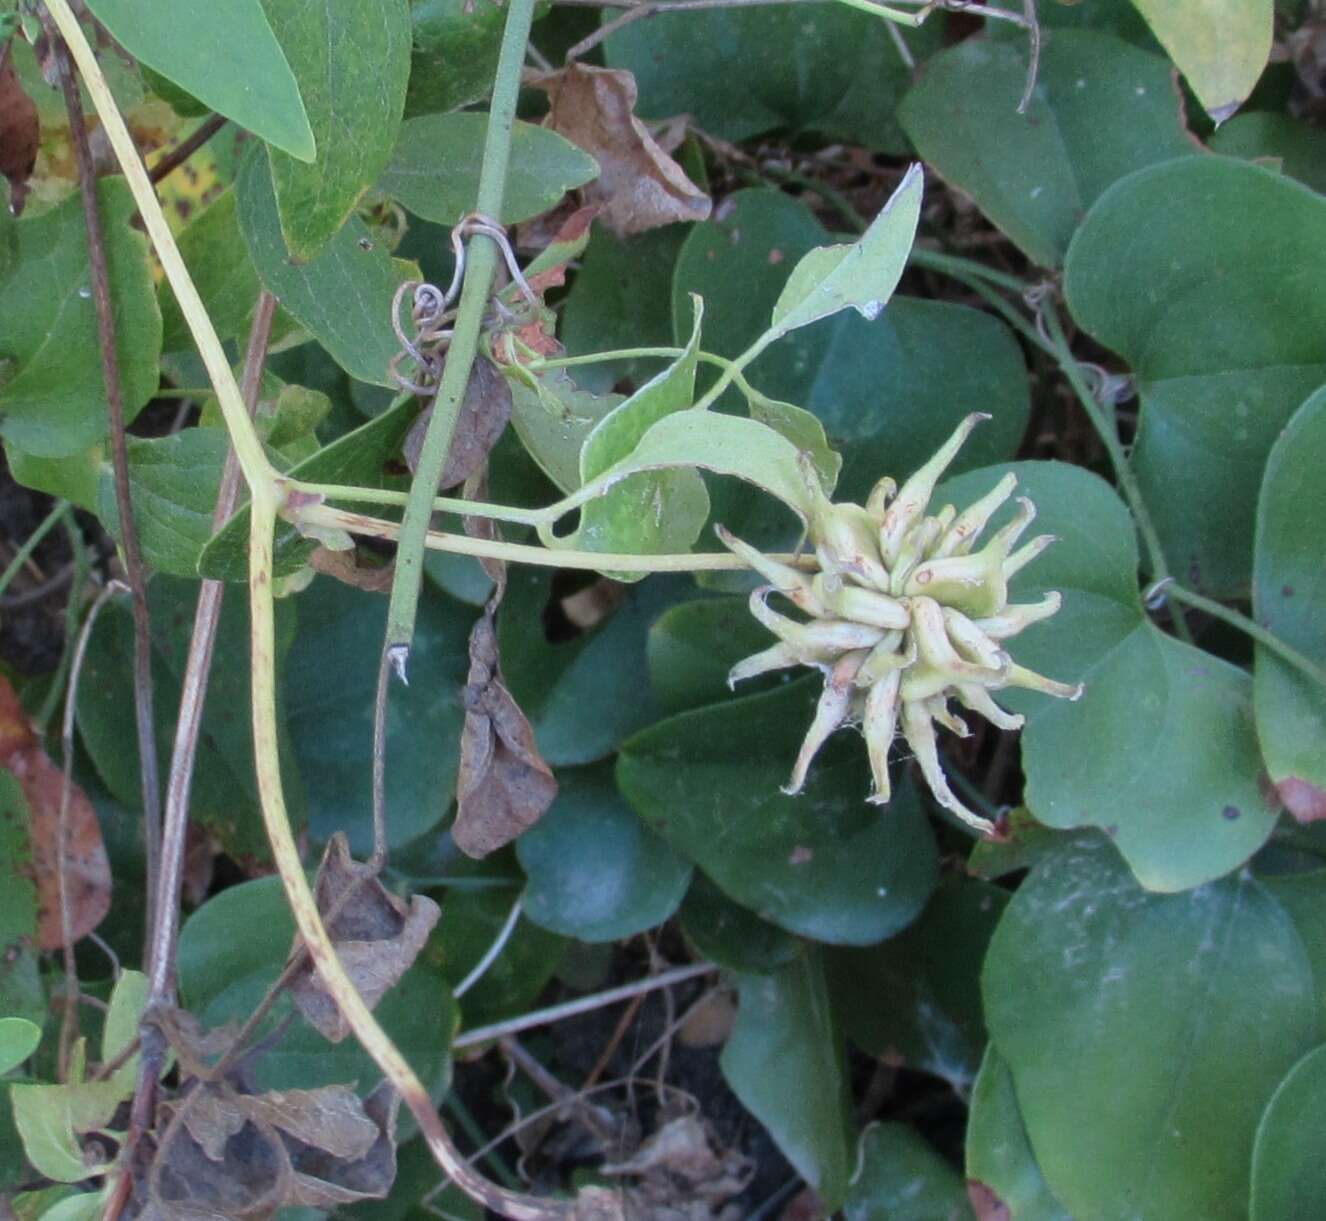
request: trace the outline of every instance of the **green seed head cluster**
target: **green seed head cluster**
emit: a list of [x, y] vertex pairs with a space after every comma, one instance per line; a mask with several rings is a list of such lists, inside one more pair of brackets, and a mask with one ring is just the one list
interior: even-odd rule
[[[816, 566], [800, 569], [769, 558], [719, 527], [723, 543], [768, 581], [749, 596], [752, 614], [778, 637], [778, 643], [733, 667], [728, 684], [776, 669], [808, 664], [825, 673], [824, 691], [784, 792], [799, 793], [816, 753], [836, 728], [860, 724], [866, 740], [877, 804], [889, 801], [888, 753], [900, 729], [938, 802], [984, 833], [994, 825], [965, 808], [950, 789], [937, 758], [936, 724], [965, 737], [969, 727], [949, 709], [952, 699], [1003, 729], [1020, 729], [1024, 719], [1001, 708], [990, 693], [1006, 687], [1024, 687], [1075, 701], [1084, 688], [1055, 682], [1014, 663], [1004, 643], [1031, 624], [1054, 615], [1062, 601], [1056, 592], [1028, 606], [1008, 603], [1008, 580], [1055, 540], [1047, 534], [1015, 546], [1036, 514], [1031, 501], [1020, 497], [1014, 518], [974, 549], [991, 516], [1011, 497], [1017, 480], [1011, 473], [961, 513], [950, 504], [928, 516], [929, 503], [939, 478], [974, 427], [988, 416], [969, 414], [943, 447], [900, 488], [888, 477], [878, 483], [864, 506], [830, 503], [813, 476], [807, 479], [818, 502], [808, 526]], [[775, 591], [807, 617], [801, 622], [773, 610], [767, 602]]]

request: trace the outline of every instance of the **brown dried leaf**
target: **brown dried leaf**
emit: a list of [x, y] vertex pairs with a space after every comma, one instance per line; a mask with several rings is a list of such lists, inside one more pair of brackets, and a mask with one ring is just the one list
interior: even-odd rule
[[194, 1088], [173, 1108], [148, 1176], [150, 1205], [142, 1215], [168, 1218], [268, 1216], [276, 1207], [301, 1205], [328, 1207], [387, 1195], [395, 1177], [396, 1121], [400, 1098], [385, 1081], [362, 1103], [348, 1085], [247, 1095], [228, 1082], [194, 1082]]
[[360, 565], [355, 551], [336, 551], [320, 546], [309, 558], [309, 566], [316, 571], [359, 589], [371, 592], [385, 592], [390, 589], [394, 576], [394, 564], [370, 567]]
[[[0, 675], [0, 763], [17, 778], [28, 806], [32, 872], [38, 895], [38, 947], [43, 950], [55, 950], [64, 944], [61, 931], [58, 847], [62, 780], [61, 772], [42, 749], [40, 742], [10, 682]], [[76, 942], [96, 928], [109, 910], [111, 897], [110, 868], [95, 810], [82, 788], [71, 784], [67, 817], [67, 838], [65, 848], [65, 876], [69, 899], [72, 941]]]
[[10, 211], [15, 216], [21, 214], [28, 192], [27, 182], [34, 168], [40, 143], [40, 125], [36, 106], [24, 90], [12, 63], [11, 46], [8, 42], [0, 52], [0, 170], [10, 183]]
[[458, 847], [470, 857], [481, 858], [512, 841], [536, 822], [557, 797], [557, 782], [535, 743], [532, 727], [501, 678], [494, 620], [497, 602], [494, 596], [470, 633], [470, 671], [462, 696], [466, 714], [462, 735], [457, 788], [458, 810], [451, 834]]
[[[475, 359], [456, 423], [451, 445], [439, 484], [440, 491], [463, 483], [486, 464], [487, 456], [502, 434], [511, 415], [512, 397], [507, 381], [492, 362], [478, 354]], [[403, 446], [407, 466], [412, 474], [416, 473], [433, 407], [431, 403], [421, 414], [408, 433]]]
[[551, 110], [544, 123], [594, 157], [600, 166], [600, 177], [583, 189], [586, 203], [602, 202], [604, 222], [617, 234], [625, 236], [675, 222], [705, 220], [713, 207], [708, 196], [696, 187], [634, 114], [638, 88], [631, 72], [574, 64], [530, 82], [549, 95]]
[[384, 1080], [361, 1104], [353, 1095], [360, 1121], [374, 1126], [373, 1140], [359, 1156], [335, 1157], [326, 1150], [326, 1141], [320, 1134], [315, 1142], [303, 1143], [283, 1130], [283, 1137], [293, 1170], [293, 1191], [286, 1203], [329, 1208], [367, 1198], [383, 1198], [389, 1194], [396, 1175], [396, 1124], [401, 1096]]
[[[338, 832], [329, 842], [314, 885], [317, 902], [343, 967], [371, 1009], [404, 974], [423, 947], [440, 914], [437, 904], [425, 896], [414, 895], [408, 903], [386, 890], [376, 878], [365, 876], [365, 869], [352, 860], [346, 838]], [[307, 1021], [332, 1042], [342, 1041], [351, 1031], [310, 963], [295, 976], [290, 988], [293, 999]], [[331, 914], [347, 891], [351, 891], [335, 915]]]

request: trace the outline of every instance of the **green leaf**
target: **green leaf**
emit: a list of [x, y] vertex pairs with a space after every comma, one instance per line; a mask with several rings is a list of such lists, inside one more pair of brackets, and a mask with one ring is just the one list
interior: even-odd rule
[[0, 894], [0, 1013], [17, 1020], [24, 1019], [40, 1024], [47, 1018], [46, 998], [35, 947], [38, 899], [32, 873], [28, 806], [19, 782], [9, 770], [0, 770]]
[[862, 1135], [854, 1174], [843, 1210], [846, 1221], [958, 1221], [972, 1217], [962, 1176], [913, 1128], [903, 1123], [893, 1122], [870, 1125]]
[[[647, 661], [651, 685], [664, 712], [670, 714], [731, 698], [733, 694], [727, 683], [727, 675], [736, 663], [768, 646], [769, 632], [750, 615], [746, 597], [692, 600], [666, 610], [650, 628], [647, 646]], [[771, 675], [760, 679], [763, 689], [781, 684], [781, 676]], [[742, 685], [743, 696], [762, 687]]]
[[411, 65], [406, 103], [406, 115], [451, 111], [486, 97], [493, 84], [505, 20], [505, 9], [494, 5], [471, 4], [468, 0], [412, 0], [411, 13], [413, 28]]
[[511, 693], [531, 721], [540, 753], [554, 766], [577, 766], [607, 757], [625, 737], [649, 723], [660, 712], [641, 682], [648, 628], [662, 609], [694, 593], [688, 577], [659, 575], [632, 587], [620, 605], [596, 626], [569, 640], [550, 641], [541, 628], [552, 588], [552, 574], [544, 568], [513, 568], [497, 629], [504, 676]]
[[[250, 707], [249, 622], [247, 592], [232, 589], [223, 603], [196, 761], [190, 809], [192, 822], [208, 831], [231, 856], [264, 861], [270, 858], [255, 778], [250, 723], [241, 711]], [[133, 627], [128, 600], [119, 597], [104, 608], [90, 638], [78, 694], [78, 726], [84, 744], [110, 794], [130, 809], [141, 809], [137, 739], [132, 716], [126, 716], [124, 693], [132, 689]], [[158, 758], [169, 759], [199, 584], [158, 574], [150, 584], [148, 598], [152, 624], [152, 668]], [[304, 794], [284, 730], [284, 709], [277, 705], [287, 802], [294, 824], [303, 826]], [[283, 657], [295, 633], [295, 608], [287, 599], [277, 606], [278, 657]]]
[[849, 1091], [841, 1039], [833, 1025], [821, 962], [809, 947], [795, 962], [769, 975], [746, 975], [738, 978], [739, 1006], [736, 1021], [719, 1060], [725, 1078], [740, 1101], [765, 1127], [789, 1162], [816, 1192], [829, 1212], [841, 1206], [846, 1196], [853, 1158]]
[[107, 1089], [112, 1083], [102, 1082], [79, 1085], [13, 1085], [10, 1090], [16, 1125], [28, 1160], [41, 1175], [58, 1182], [78, 1182], [105, 1172], [106, 1163], [94, 1160], [85, 1161], [75, 1132], [101, 1127], [109, 1121], [119, 1099], [115, 1088]]
[[[746, 372], [755, 386], [775, 398], [807, 407], [823, 425], [829, 446], [843, 456], [837, 497], [861, 501], [884, 473], [902, 477], [926, 461], [970, 410], [979, 409], [994, 415], [964, 446], [956, 470], [1012, 457], [1025, 431], [1030, 407], [1026, 364], [1016, 339], [1001, 321], [976, 310], [946, 303], [895, 296], [873, 324], [848, 312], [788, 335], [753, 362]], [[678, 325], [689, 318], [687, 291], [702, 293], [706, 301], [706, 348], [734, 358], [758, 338], [785, 282], [784, 268], [831, 237], [803, 202], [772, 190], [748, 190], [730, 196], [721, 220], [695, 225], [677, 260], [673, 293], [674, 317]], [[796, 542], [790, 519], [772, 522], [762, 499], [741, 489], [715, 487], [715, 518], [743, 537], [774, 549]], [[755, 401], [747, 406], [753, 418], [762, 418], [763, 405]]]
[[947, 1080], [961, 1096], [971, 1089], [986, 1041], [979, 992], [979, 969], [988, 943], [1009, 896], [1006, 890], [970, 879], [954, 879], [937, 887], [919, 918], [895, 938], [864, 948], [834, 948], [826, 957], [831, 991], [848, 1037], [871, 1057], [885, 1057]]
[[[1086, 682], [1085, 695], [1075, 703], [1027, 692], [1000, 692], [1001, 700], [1028, 717], [1022, 740], [1027, 805], [1037, 821], [1063, 830], [1087, 825], [1105, 828], [1145, 888], [1176, 892], [1218, 878], [1246, 861], [1270, 835], [1276, 815], [1258, 787], [1259, 757], [1252, 723], [1251, 682], [1244, 670], [1164, 634], [1147, 619], [1137, 591], [1137, 553], [1132, 519], [1113, 491], [1099, 478], [1075, 466], [1030, 461], [970, 473], [939, 486], [935, 503], [967, 504], [989, 491], [1005, 471], [1012, 471], [1038, 511], [1036, 528], [1060, 539], [1015, 579], [1012, 601], [1028, 604], [1052, 589], [1063, 593], [1063, 609], [1010, 642], [1010, 654], [1021, 664], [1065, 682]], [[992, 530], [1010, 519], [1011, 508], [992, 519]]]
[[[191, 221], [177, 239], [181, 253], [219, 337], [224, 341], [244, 334], [260, 289], [259, 281], [240, 232], [237, 215], [237, 191], [228, 189]], [[192, 336], [168, 283], [164, 282], [157, 289], [163, 324], [162, 348], [164, 352], [193, 351]]]
[[[403, 439], [420, 411], [416, 399], [407, 396], [377, 417], [345, 434], [289, 470], [290, 477], [316, 483], [383, 487], [385, 464], [400, 454]], [[246, 503], [204, 548], [198, 560], [198, 573], [205, 577], [235, 581], [247, 580], [250, 509]], [[288, 577], [301, 570], [318, 543], [301, 535], [293, 524], [278, 519], [275, 532], [274, 577]]]
[[1169, 0], [1132, 0], [1217, 124], [1230, 116], [1251, 93], [1269, 58], [1273, 33], [1274, 0], [1205, 0], [1176, 4]]
[[[1110, 844], [1098, 838], [1072, 844], [1037, 867], [1014, 895], [991, 943], [982, 979], [990, 1035], [1009, 1064], [1033, 1149], [1051, 1189], [1073, 1216], [1147, 1216], [1217, 1220], [1246, 1217], [1250, 1157], [1257, 1121], [1276, 1084], [1299, 1056], [1320, 1039], [1321, 1017], [1310, 964], [1288, 914], [1267, 889], [1244, 873], [1175, 897], [1142, 892]], [[1082, 1157], [1081, 1134], [1091, 1132], [1091, 1157]]]
[[1317, 1047], [1298, 1061], [1281, 1082], [1268, 1104], [1257, 1130], [1253, 1154], [1250, 1221], [1278, 1221], [1285, 1218], [1321, 1216], [1326, 1210], [1326, 1164], [1321, 1157], [1318, 1137], [1326, 1120], [1326, 1047]]
[[880, 316], [904, 269], [915, 237], [923, 191], [923, 174], [919, 164], [912, 165], [891, 197], [861, 237], [850, 244], [815, 248], [803, 256], [793, 269], [773, 308], [770, 331], [777, 337], [850, 308], [870, 322]]
[[703, 872], [696, 870], [690, 887], [679, 911], [679, 923], [682, 931], [701, 957], [714, 962], [727, 970], [746, 973], [767, 973], [792, 963], [801, 952], [801, 942], [786, 931], [758, 918], [748, 909], [731, 900]]
[[1326, 192], [1326, 131], [1286, 114], [1269, 111], [1253, 111], [1240, 114], [1220, 126], [1207, 142], [1213, 151], [1224, 155], [1279, 164], [1285, 174], [1301, 182], [1321, 194]]
[[[1145, 166], [1200, 151], [1186, 131], [1167, 62], [1102, 32], [1065, 30], [1046, 38], [1037, 73], [1037, 85], [1026, 114], [1016, 111], [1028, 77], [1026, 40], [968, 39], [936, 56], [900, 106], [899, 117], [921, 154], [945, 180], [972, 197], [981, 210], [1034, 261], [1046, 267], [1059, 266], [1083, 214], [1113, 181]], [[980, 106], [967, 104], [974, 95], [982, 99]]]
[[[149, 983], [147, 976], [140, 971], [124, 969], [115, 982], [102, 1032], [101, 1059], [103, 1064], [109, 1064], [122, 1054], [138, 1036], [141, 1020], [148, 1001]], [[136, 1085], [139, 1057], [135, 1052], [108, 1078], [126, 1095], [131, 1095]]]
[[1321, 1003], [1326, 1007], [1326, 869], [1312, 869], [1307, 872], [1262, 878], [1263, 883], [1285, 908], [1297, 927], [1313, 970]]
[[[207, 901], [183, 925], [178, 946], [178, 976], [182, 1002], [208, 1028], [247, 1018], [286, 963], [295, 930], [278, 876], [271, 876], [230, 887]], [[449, 988], [425, 951], [378, 1005], [374, 1014], [435, 1098], [440, 1092], [450, 1072], [449, 1046], [459, 1019]], [[367, 1090], [382, 1074], [352, 1037], [334, 1045], [298, 1018], [286, 1034], [252, 1062], [255, 1089], [305, 1089], [350, 1081]], [[267, 1034], [292, 1011], [291, 1001], [283, 996], [261, 1031]]]
[[[153, 440], [129, 438], [130, 483], [135, 522], [144, 560], [153, 570], [181, 577], [196, 577], [199, 556], [210, 539], [221, 474], [229, 444], [224, 429], [195, 427]], [[103, 525], [119, 542], [121, 538], [114, 475], [109, 463], [104, 463], [100, 472], [98, 510]]]
[[5, 1075], [29, 1058], [36, 1049], [41, 1040], [41, 1026], [22, 1017], [2, 1017], [0, 1021], [0, 1076]]
[[408, 0], [382, 0], [369, 4], [345, 4], [330, 0], [304, 0], [297, 4], [263, 0], [268, 19], [297, 79], [317, 146], [316, 160], [295, 159], [277, 149], [268, 149], [284, 241], [298, 263], [318, 255], [350, 216], [361, 194], [370, 187], [386, 164], [401, 121], [410, 66], [411, 25]]
[[[7, 319], [0, 340], [0, 362], [14, 362], [0, 381], [0, 436], [38, 458], [70, 456], [100, 440], [107, 432], [107, 411], [88, 265], [86, 230], [77, 192], [52, 211], [21, 221], [0, 212], [0, 315]], [[161, 325], [144, 238], [129, 226], [136, 207], [122, 178], [101, 180], [98, 189], [109, 274], [114, 294], [117, 348], [126, 423], [131, 422], [157, 388]]]
[[[499, 954], [478, 981], [460, 999], [465, 1028], [471, 1028], [526, 1012], [531, 1009], [556, 971], [568, 942], [531, 921], [522, 914]], [[445, 899], [447, 914], [435, 934], [429, 952], [451, 985], [456, 986], [471, 973], [499, 936], [520, 893], [513, 888], [477, 890], [450, 889]]]
[[537, 824], [518, 839], [515, 850], [528, 879], [523, 905], [525, 915], [544, 928], [589, 942], [616, 941], [661, 924], [671, 916], [681, 902], [691, 878], [691, 865], [644, 825], [617, 793], [610, 766], [602, 766], [587, 770], [559, 773], [558, 799]]
[[307, 162], [315, 156], [315, 140], [294, 74], [258, 0], [187, 0], [172, 7], [169, 20], [162, 20], [159, 12], [130, 0], [91, 0], [87, 7], [129, 53], [216, 110], [271, 144]]
[[730, 897], [782, 928], [830, 943], [869, 944], [896, 933], [918, 915], [937, 879], [934, 841], [914, 792], [905, 787], [885, 809], [866, 804], [868, 773], [862, 743], [839, 734], [824, 751], [802, 796], [787, 796], [781, 790], [812, 715], [818, 692], [810, 682], [798, 682], [773, 691], [679, 714], [650, 727], [626, 742], [619, 757], [617, 776], [622, 793], [646, 822], [708, 874]]
[[[907, 144], [893, 113], [911, 75], [883, 21], [833, 5], [810, 8], [705, 11], [669, 14], [665, 21], [628, 26], [606, 40], [607, 65], [633, 71], [639, 87], [639, 114], [657, 118], [689, 112], [700, 129], [729, 141], [739, 141], [781, 128], [793, 135], [809, 132], [890, 153], [904, 153]], [[904, 34], [906, 44], [918, 62], [939, 46], [943, 36], [936, 21]]]
[[242, 164], [236, 186], [239, 225], [253, 263], [266, 288], [279, 298], [284, 308], [315, 337], [353, 378], [378, 385], [394, 387], [387, 365], [400, 348], [391, 324], [392, 299], [402, 276], [387, 251], [375, 242], [362, 220], [352, 216], [309, 262], [296, 263], [283, 237], [270, 168], [257, 150], [251, 150]]
[[[307, 791], [310, 830], [324, 843], [336, 830], [345, 830], [353, 850], [363, 854], [371, 849], [371, 757], [373, 704], [385, 610], [382, 598], [321, 576], [297, 598], [301, 625], [281, 672], [292, 747]], [[475, 613], [434, 590], [424, 592], [412, 655], [419, 680], [393, 690], [386, 720], [388, 840], [394, 848], [438, 826], [453, 798], [462, 722], [461, 689], [468, 669], [467, 638]]]
[[[811, 510], [810, 496], [799, 467], [797, 448], [777, 431], [753, 420], [717, 414], [682, 411], [666, 416], [648, 430], [628, 456], [612, 465], [557, 506], [563, 514], [616, 490], [617, 485], [640, 473], [682, 468], [698, 468], [739, 478], [771, 494], [806, 520]], [[659, 521], [679, 538], [688, 533], [693, 541], [698, 535], [705, 516], [693, 517], [700, 506], [694, 499], [685, 505], [685, 520]], [[547, 536], [544, 541], [554, 546], [570, 546], [570, 540]], [[638, 533], [658, 534], [647, 519], [639, 524]], [[657, 509], [648, 501], [636, 511], [653, 516]], [[623, 514], [622, 529], [630, 528], [629, 515]]]
[[[403, 122], [389, 162], [378, 178], [378, 187], [419, 217], [451, 226], [474, 208], [488, 124], [487, 115], [477, 113], [427, 114]], [[506, 182], [499, 221], [509, 225], [537, 216], [553, 207], [567, 191], [582, 186], [599, 175], [596, 161], [554, 131], [529, 123], [515, 122], [511, 140], [511, 167]]]
[[[1325, 387], [1309, 397], [1277, 439], [1268, 460], [1258, 507], [1254, 559], [1253, 609], [1256, 621], [1319, 665], [1326, 667], [1326, 645], [1321, 626], [1326, 600], [1326, 569], [1323, 565], [1320, 526], [1326, 506], [1321, 470], [1326, 460], [1326, 391]], [[1326, 691], [1264, 646], [1257, 645], [1254, 684], [1254, 705], [1261, 750], [1269, 775], [1286, 807], [1302, 821], [1326, 817]]]
[[27, 487], [69, 500], [74, 504], [95, 513], [98, 509], [100, 472], [105, 449], [104, 441], [79, 452], [63, 458], [42, 458], [33, 456], [12, 443], [5, 442], [5, 459], [15, 480]]
[[[579, 457], [579, 471], [582, 488], [611, 470], [617, 477], [603, 484], [602, 494], [584, 500], [577, 531], [556, 544], [581, 550], [632, 553], [686, 552], [698, 537], [709, 511], [709, 498], [700, 475], [675, 461], [633, 464], [644, 448], [642, 442], [655, 424], [687, 411], [695, 401], [695, 379], [703, 305], [696, 297], [691, 335], [681, 356], [597, 422], [584, 441]], [[682, 423], [682, 436], [707, 438], [713, 421], [707, 416], [687, 414]], [[640, 580], [640, 574], [632, 574], [621, 579]]]
[[1296, 407], [1326, 378], [1320, 335], [1326, 327], [1326, 298], [1317, 290], [1326, 274], [1326, 200], [1297, 183], [1252, 164], [1219, 157], [1188, 158], [1143, 170], [1118, 183], [1097, 202], [1075, 238], [1066, 263], [1065, 288], [1073, 316], [1094, 337], [1129, 361], [1143, 404], [1132, 459], [1172, 570], [1184, 580], [1217, 593], [1247, 589], [1257, 490], [1270, 447]]
[[[1018, 1221], [1073, 1221], [1049, 1189], [1031, 1148], [1008, 1066], [994, 1045], [987, 1047], [972, 1093], [966, 1136], [966, 1171], [971, 1199], [985, 1205], [988, 1211], [979, 1215], [995, 1218], [1005, 1215]], [[997, 1211], [1001, 1203], [1007, 1213]]]
[[[569, 355], [577, 356], [614, 349], [673, 345], [670, 297], [674, 264], [690, 226], [675, 223], [628, 238], [618, 238], [603, 226], [595, 226], [574, 280], [561, 308], [559, 336]], [[603, 393], [627, 377], [637, 386], [647, 380], [657, 361], [627, 359], [577, 367], [571, 372], [578, 383], [590, 392]], [[684, 326], [691, 326], [691, 307], [687, 299]]]
[[523, 445], [545, 474], [564, 492], [572, 492], [580, 486], [580, 454], [587, 436], [601, 420], [625, 401], [625, 396], [611, 393], [599, 395], [582, 389], [566, 370], [554, 369], [535, 377], [533, 386], [520, 377], [508, 378], [513, 400], [512, 424]]

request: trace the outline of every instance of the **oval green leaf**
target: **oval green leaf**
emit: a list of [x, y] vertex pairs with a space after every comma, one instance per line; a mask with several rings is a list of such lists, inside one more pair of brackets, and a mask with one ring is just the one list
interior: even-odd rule
[[589, 942], [615, 941], [657, 926], [669, 918], [681, 902], [691, 878], [691, 865], [637, 818], [616, 790], [610, 766], [578, 771], [562, 771], [558, 776], [560, 790], [556, 801], [539, 822], [516, 841], [517, 855], [528, 879], [523, 905], [525, 915], [544, 928]]
[[1250, 1221], [1277, 1221], [1326, 1215], [1326, 1161], [1321, 1155], [1319, 1136], [1326, 1121], [1326, 1047], [1317, 1047], [1294, 1065], [1271, 1097], [1258, 1127], [1253, 1154]]
[[[982, 986], [991, 1037], [1009, 1065], [1033, 1150], [1051, 1189], [1073, 1216], [1146, 1216], [1236, 1221], [1246, 1216], [1253, 1137], [1263, 1109], [1287, 1069], [1321, 1037], [1321, 1017], [1310, 964], [1290, 917], [1267, 889], [1244, 873], [1175, 897], [1142, 892], [1109, 842], [1097, 837], [1072, 843], [1034, 869], [1010, 902], [985, 959]], [[1082, 1133], [1091, 1133], [1091, 1157], [1082, 1157]]]
[[857, 1165], [843, 1210], [845, 1221], [970, 1221], [972, 1215], [963, 1181], [957, 1171], [913, 1128], [902, 1122], [872, 1124], [862, 1135], [857, 1155]]
[[1326, 275], [1326, 199], [1289, 179], [1248, 162], [1212, 156], [1182, 159], [1140, 171], [1118, 183], [1099, 199], [1075, 237], [1065, 265], [1065, 290], [1073, 315], [1096, 339], [1125, 358], [1137, 381], [1142, 407], [1132, 460], [1172, 570], [1186, 582], [1217, 593], [1244, 593], [1249, 579], [1257, 490], [1271, 446], [1297, 406], [1326, 379], [1326, 295], [1318, 290]]
[[[1322, 632], [1326, 602], [1326, 551], [1322, 545], [1321, 523], [1326, 512], [1326, 391], [1325, 387], [1308, 398], [1275, 443], [1267, 464], [1258, 507], [1254, 562], [1253, 608], [1257, 622], [1326, 670], [1326, 633]], [[1303, 822], [1326, 818], [1326, 689], [1259, 643], [1256, 655], [1254, 698], [1258, 734], [1268, 773], [1286, 807]]]

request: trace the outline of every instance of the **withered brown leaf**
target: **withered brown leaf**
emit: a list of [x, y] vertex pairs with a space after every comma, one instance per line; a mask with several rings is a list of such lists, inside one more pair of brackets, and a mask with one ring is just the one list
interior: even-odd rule
[[[501, 678], [495, 619], [506, 590], [506, 564], [494, 559], [483, 559], [484, 569], [495, 585], [481, 616], [473, 626], [469, 641], [470, 671], [461, 696], [467, 713], [462, 732], [457, 787], [458, 811], [452, 830], [453, 840], [468, 856], [483, 857], [519, 836], [543, 815], [557, 795], [557, 782], [535, 743], [532, 727]], [[473, 537], [493, 539], [500, 537], [494, 520], [468, 515], [464, 520], [465, 532]], [[487, 493], [485, 473], [479, 473], [466, 482], [465, 497], [471, 500], [485, 500]]]
[[10, 183], [10, 210], [15, 217], [22, 212], [28, 191], [27, 183], [33, 171], [40, 143], [40, 128], [37, 108], [24, 89], [12, 62], [12, 44], [6, 43], [0, 51], [0, 170]]
[[[316, 900], [342, 965], [367, 1004], [371, 1009], [404, 974], [423, 947], [440, 914], [437, 904], [425, 896], [415, 895], [407, 902], [390, 892], [353, 860], [344, 834], [337, 833], [329, 842], [315, 882]], [[311, 963], [306, 963], [290, 983], [291, 995], [306, 1020], [331, 1042], [339, 1042], [351, 1032]]]
[[708, 196], [694, 185], [635, 115], [637, 85], [631, 72], [572, 63], [560, 70], [533, 79], [530, 83], [548, 94], [551, 109], [544, 123], [594, 157], [600, 168], [600, 176], [583, 189], [586, 203], [602, 203], [604, 222], [617, 234], [625, 236], [675, 222], [705, 220], [713, 207]]
[[[10, 682], [0, 675], [0, 765], [8, 769], [18, 781], [28, 806], [31, 868], [38, 895], [38, 948], [53, 951], [62, 945], [58, 843], [62, 780], [61, 771], [46, 754]], [[97, 927], [110, 908], [112, 877], [96, 812], [84, 791], [74, 783], [70, 789], [64, 857], [66, 885], [68, 889], [72, 940], [77, 941]]]
[[[511, 417], [512, 395], [506, 379], [489, 359], [482, 355], [476, 355], [454, 430], [451, 445], [439, 484], [440, 491], [463, 483], [486, 464], [487, 456], [500, 437]], [[407, 466], [412, 474], [416, 472], [433, 409], [431, 402], [410, 429], [403, 446]]]

